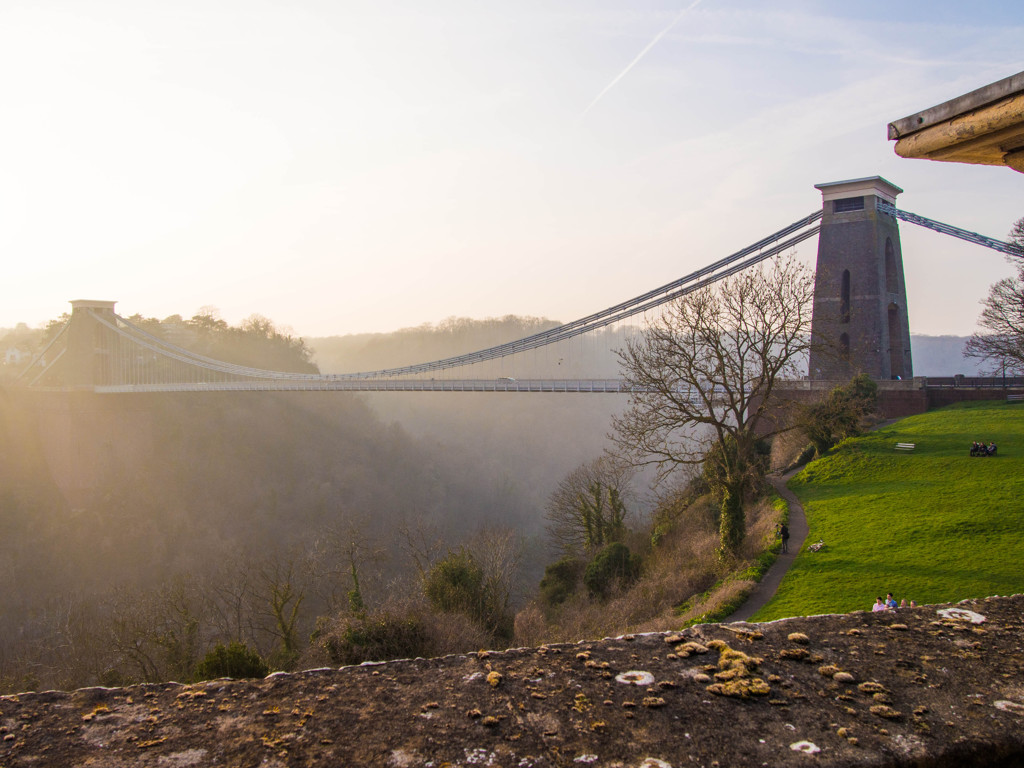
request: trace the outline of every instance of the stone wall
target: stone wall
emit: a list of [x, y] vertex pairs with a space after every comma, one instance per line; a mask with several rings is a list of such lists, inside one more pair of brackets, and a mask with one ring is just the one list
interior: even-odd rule
[[570, 644], [275, 675], [260, 681], [217, 680], [193, 685], [163, 684], [0, 696], [0, 766], [80, 766], [266, 766], [505, 766], [518, 768], [589, 765], [652, 768], [702, 766], [891, 766], [908, 767], [1024, 766], [1024, 595], [949, 605], [789, 619], [766, 624], [701, 625], [677, 633], [636, 635]]

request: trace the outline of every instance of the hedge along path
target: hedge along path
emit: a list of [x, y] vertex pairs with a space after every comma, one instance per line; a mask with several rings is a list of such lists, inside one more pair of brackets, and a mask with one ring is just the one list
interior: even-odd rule
[[[827, 546], [820, 552], [800, 551], [773, 599], [752, 617], [762, 622], [782, 617], [869, 609], [875, 597], [891, 590], [896, 598], [926, 604], [1024, 592], [1024, 537], [1019, 536], [1024, 523], [1024, 409], [998, 401], [959, 404], [901, 420], [862, 437], [844, 441], [829, 454], [807, 466], [788, 483], [805, 508], [811, 540], [823, 539]], [[995, 441], [999, 449], [996, 457], [969, 457], [969, 447], [973, 440]], [[896, 442], [915, 442], [913, 454], [893, 451]]]
[[803, 508], [798, 498], [787, 486], [788, 481], [801, 470], [797, 468], [783, 475], [773, 474], [767, 476], [767, 480], [772, 484], [778, 494], [788, 503], [788, 525], [790, 536], [786, 553], [780, 552], [775, 561], [754, 588], [744, 603], [722, 622], [747, 621], [766, 605], [776, 593], [784, 577], [794, 562], [807, 536], [808, 528]]

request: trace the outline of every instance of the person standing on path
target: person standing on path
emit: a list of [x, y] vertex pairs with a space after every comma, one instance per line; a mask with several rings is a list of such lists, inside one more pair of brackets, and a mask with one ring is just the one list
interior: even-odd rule
[[[726, 623], [747, 620], [765, 605], [775, 593], [786, 572], [797, 556], [789, 557], [787, 536], [785, 549], [755, 586], [745, 602], [722, 622]], [[787, 527], [787, 533], [794, 541], [797, 553], [800, 549], [808, 533], [806, 519], [803, 509], [794, 493], [785, 486], [788, 480], [796, 474], [800, 468], [795, 468], [783, 475], [773, 474], [766, 478], [787, 503], [789, 512]]]
[[779, 530], [781, 541], [781, 553], [788, 553], [789, 530], [787, 525], [781, 524]]

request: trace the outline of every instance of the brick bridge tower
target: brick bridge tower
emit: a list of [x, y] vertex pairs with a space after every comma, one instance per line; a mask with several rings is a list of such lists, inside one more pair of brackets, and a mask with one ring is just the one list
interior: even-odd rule
[[878, 176], [815, 185], [823, 194], [823, 214], [818, 247], [812, 326], [812, 335], [817, 343], [808, 360], [810, 379], [846, 380], [862, 371], [877, 380], [913, 377], [907, 302], [898, 225], [895, 216], [876, 209], [877, 200], [894, 205], [896, 197], [903, 190]]

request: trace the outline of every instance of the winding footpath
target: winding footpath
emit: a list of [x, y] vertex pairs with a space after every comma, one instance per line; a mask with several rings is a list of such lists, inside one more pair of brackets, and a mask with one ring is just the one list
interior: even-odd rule
[[801, 549], [808, 533], [807, 521], [802, 505], [787, 485], [790, 478], [804, 468], [802, 466], [783, 475], [774, 474], [766, 476], [777, 492], [787, 503], [789, 511], [788, 524], [790, 535], [787, 553], [781, 553], [743, 604], [734, 613], [722, 620], [723, 623], [747, 621], [774, 596], [782, 580]]

